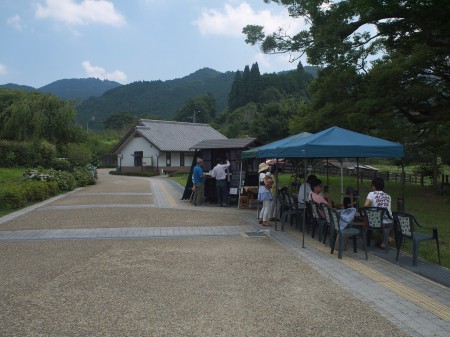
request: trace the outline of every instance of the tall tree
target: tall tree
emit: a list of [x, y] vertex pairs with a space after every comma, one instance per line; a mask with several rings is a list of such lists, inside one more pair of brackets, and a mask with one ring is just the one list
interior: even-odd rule
[[261, 81], [260, 77], [261, 77], [259, 69], [258, 63], [254, 63], [251, 68], [249, 77], [248, 88], [248, 98], [249, 102], [258, 102], [261, 92]]
[[11, 100], [7, 106], [5, 105], [0, 113], [0, 119], [3, 123], [0, 132], [0, 138], [11, 140], [23, 141], [35, 139], [44, 139], [52, 143], [61, 144], [76, 140], [80, 136], [79, 132], [74, 123], [76, 112], [74, 104], [67, 101], [62, 101], [59, 97], [49, 94], [44, 94], [37, 92], [27, 92], [16, 96], [12, 95], [16, 98]]
[[240, 105], [240, 97], [242, 89], [242, 76], [240, 71], [237, 71], [234, 78], [230, 92], [228, 100], [228, 106], [231, 111], [232, 111], [239, 107]]
[[[448, 108], [450, 97], [450, 15], [450, 2], [439, 0], [390, 0], [378, 1], [344, 0], [340, 1], [292, 0], [264, 0], [281, 4], [287, 7], [291, 16], [298, 18], [306, 18], [310, 24], [308, 28], [290, 37], [283, 28], [266, 36], [262, 26], [247, 25], [243, 31], [247, 36], [246, 41], [251, 44], [260, 44], [262, 51], [268, 53], [290, 53], [296, 57], [306, 54], [310, 64], [326, 67], [315, 84], [311, 88], [314, 98], [310, 107], [302, 109], [296, 119], [290, 123], [293, 128], [303, 125], [328, 126], [332, 123], [351, 124], [353, 129], [374, 125], [379, 131], [401, 139], [404, 143], [422, 146], [431, 152], [437, 177], [437, 157], [442, 155], [442, 147], [436, 146], [449, 140], [440, 128], [449, 126]], [[350, 116], [350, 122], [344, 118], [341, 114]]]
[[183, 121], [201, 123], [208, 123], [215, 117], [216, 113], [216, 101], [214, 97], [211, 93], [207, 93], [201, 96], [193, 97], [188, 99], [183, 107], [178, 111], [174, 120]]

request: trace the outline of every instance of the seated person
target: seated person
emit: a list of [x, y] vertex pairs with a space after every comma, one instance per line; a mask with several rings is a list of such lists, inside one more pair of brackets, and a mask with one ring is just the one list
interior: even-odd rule
[[[319, 179], [315, 179], [310, 183], [312, 191], [310, 194], [310, 200], [318, 204], [324, 203], [331, 207], [331, 203], [329, 199], [323, 196], [321, 192], [322, 188], [322, 181]], [[318, 210], [319, 214], [322, 219], [326, 219], [324, 211], [320, 208], [318, 208]]]
[[[381, 177], [376, 177], [372, 182], [372, 191], [368, 195], [365, 202], [364, 207], [379, 207], [386, 208], [389, 214], [385, 214], [383, 221], [384, 224], [392, 223], [391, 199], [390, 195], [384, 192], [384, 181]], [[394, 243], [394, 241], [391, 232], [388, 237], [388, 243]], [[377, 245], [381, 247], [381, 248], [385, 248], [383, 242], [378, 242]]]
[[350, 208], [358, 208], [357, 198], [357, 194], [353, 187], [349, 186], [346, 190], [346, 195], [343, 200], [343, 205], [345, 209]]
[[300, 186], [298, 194], [298, 206], [301, 210], [305, 208], [305, 195], [306, 197], [306, 201], [309, 201], [310, 194], [312, 190], [311, 189], [311, 182], [317, 179], [318, 178], [314, 175], [309, 175], [307, 178], [305, 183]]

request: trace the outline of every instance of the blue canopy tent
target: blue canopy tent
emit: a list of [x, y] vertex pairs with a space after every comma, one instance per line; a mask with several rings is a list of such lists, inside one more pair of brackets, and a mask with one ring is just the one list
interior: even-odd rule
[[[306, 159], [311, 158], [404, 158], [404, 149], [403, 145], [378, 138], [369, 136], [344, 129], [335, 126], [304, 138], [294, 140], [277, 147], [276, 152], [272, 157], [277, 158], [305, 158], [305, 176], [306, 174]], [[342, 178], [341, 180], [341, 194], [343, 191]], [[402, 172], [404, 178], [404, 167], [402, 164]], [[403, 189], [403, 200], [404, 198], [404, 187]], [[304, 246], [304, 235], [303, 237], [303, 248]], [[341, 171], [341, 179], [342, 177], [342, 169]]]
[[272, 154], [275, 154], [278, 147], [282, 145], [286, 145], [293, 141], [301, 139], [308, 136], [313, 135], [307, 132], [303, 132], [298, 134], [281, 139], [255, 148], [244, 151], [241, 154], [241, 158], [245, 159], [252, 158], [274, 158], [277, 156], [272, 156]]
[[378, 138], [358, 133], [334, 126], [330, 128], [307, 137], [290, 141], [277, 147], [273, 153], [272, 157], [277, 158], [401, 158], [405, 155], [403, 145]]
[[[312, 135], [311, 133], [305, 132], [301, 132], [301, 133], [278, 140], [255, 148], [244, 151], [240, 154], [242, 159], [258, 158], [280, 158], [273, 155], [277, 153], [277, 148], [282, 145], [286, 145], [292, 142]], [[240, 181], [242, 181], [242, 164], [241, 162], [240, 177]], [[240, 198], [240, 193], [242, 186], [239, 186], [239, 196]], [[257, 207], [257, 216], [259, 212], [259, 207]], [[238, 209], [240, 206], [238, 202]], [[276, 229], [276, 223], [275, 226]]]

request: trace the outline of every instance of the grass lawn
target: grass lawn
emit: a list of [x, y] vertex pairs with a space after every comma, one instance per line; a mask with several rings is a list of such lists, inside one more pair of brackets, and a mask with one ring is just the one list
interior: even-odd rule
[[[429, 186], [422, 187], [419, 185], [406, 184], [405, 189], [405, 211], [414, 214], [419, 223], [425, 226], [438, 226], [441, 257], [441, 262], [443, 266], [450, 268], [450, 219], [448, 210], [450, 205], [450, 197], [437, 195]], [[438, 263], [436, 248], [435, 241], [429, 241], [420, 243], [420, 250], [419, 257]], [[402, 185], [397, 182], [386, 182], [385, 191], [392, 197], [392, 209], [394, 212], [397, 208], [397, 198], [402, 198]], [[340, 190], [340, 177], [334, 176], [329, 176], [329, 192], [331, 199], [338, 203], [342, 201]], [[360, 184], [359, 188], [360, 196], [360, 206], [362, 206], [367, 195], [371, 189], [371, 181], [367, 180], [363, 180]], [[291, 174], [279, 174], [279, 187], [287, 186], [292, 193], [298, 193], [298, 189], [290, 187], [291, 181]], [[351, 186], [356, 189], [357, 184], [355, 177], [344, 177], [344, 193], [347, 186]], [[182, 187], [186, 185], [187, 175], [169, 178], [179, 183]], [[412, 253], [411, 241], [407, 241], [402, 244], [402, 250]], [[327, 183], [327, 177], [318, 175], [325, 186]]]

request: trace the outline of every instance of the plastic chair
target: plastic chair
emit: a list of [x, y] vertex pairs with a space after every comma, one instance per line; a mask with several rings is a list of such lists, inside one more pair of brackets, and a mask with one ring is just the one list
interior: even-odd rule
[[282, 208], [281, 220], [282, 226], [282, 231], [284, 228], [284, 226], [287, 222], [289, 218], [292, 227], [292, 219], [296, 218], [295, 219], [296, 223], [296, 227], [298, 227], [301, 211], [298, 207], [297, 203], [286, 191], [282, 191], [280, 190], [278, 195], [279, 199], [278, 199], [281, 204]]
[[[331, 223], [332, 223], [330, 215], [328, 210], [329, 206], [327, 204], [323, 203], [322, 202], [319, 206], [323, 211], [325, 215], [325, 221], [323, 231], [323, 243], [326, 244], [327, 237], [331, 230]], [[330, 242], [330, 247], [331, 245], [331, 240]], [[330, 237], [331, 239], [331, 235], [330, 233]]]
[[[337, 237], [339, 236], [338, 253], [338, 258], [342, 260], [343, 252], [343, 248], [345, 240], [349, 238], [353, 238], [353, 249], [354, 253], [357, 253], [357, 238], [361, 234], [360, 230], [356, 228], [349, 225], [345, 228], [341, 228], [340, 223], [344, 220], [341, 219], [337, 210], [332, 208], [325, 204], [324, 208], [328, 213], [331, 221], [330, 226], [330, 238], [331, 254], [333, 254], [335, 247]], [[364, 239], [363, 246], [364, 247], [366, 260], [368, 259], [367, 248]]]
[[[421, 241], [432, 240], [436, 241], [439, 263], [441, 263], [438, 236], [438, 231], [437, 227], [426, 227], [419, 224], [413, 215], [405, 212], [393, 212], [393, 216], [395, 220], [397, 227], [398, 238], [397, 241], [397, 250], [396, 261], [398, 261], [399, 254], [402, 241], [407, 238], [412, 240], [413, 256], [413, 265], [416, 266], [418, 258], [419, 250], [419, 245]], [[420, 232], [416, 230], [416, 225], [420, 229], [427, 230], [431, 230], [433, 234], [428, 234]]]
[[313, 201], [309, 201], [310, 206], [312, 211], [312, 238], [314, 238], [316, 229], [318, 229], [319, 233], [319, 241], [322, 241], [322, 236], [326, 220], [321, 218], [318, 211], [319, 205]]
[[386, 219], [393, 220], [390, 215], [386, 208], [376, 207], [364, 207], [360, 209], [367, 223], [367, 226], [363, 226], [363, 231], [364, 239], [366, 242], [366, 246], [370, 246], [370, 235], [371, 231], [380, 231], [383, 235], [383, 240], [385, 248], [385, 253], [388, 253], [389, 248], [388, 239], [389, 234], [393, 228], [393, 222], [388, 223], [384, 223]]

